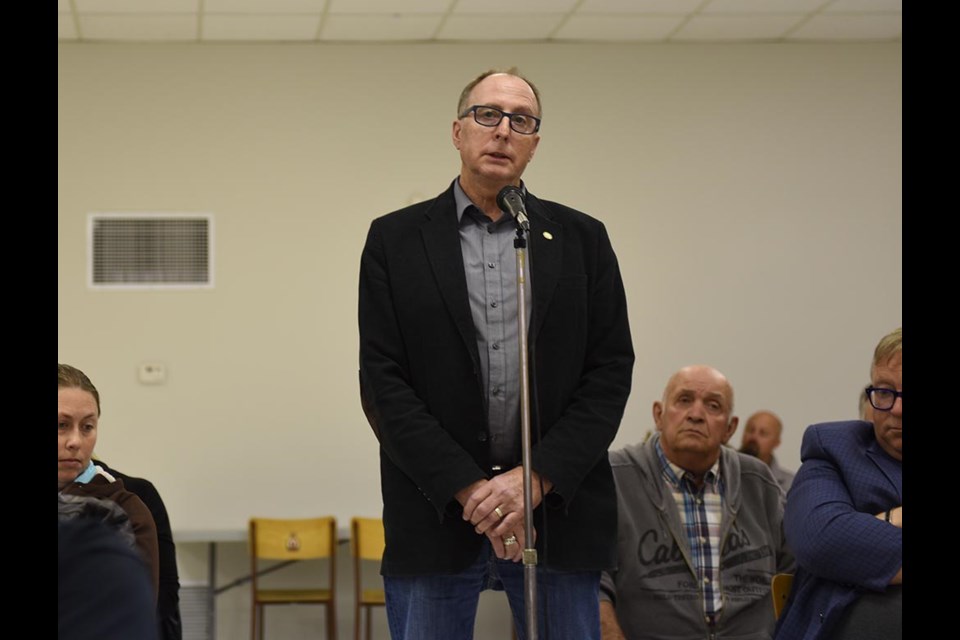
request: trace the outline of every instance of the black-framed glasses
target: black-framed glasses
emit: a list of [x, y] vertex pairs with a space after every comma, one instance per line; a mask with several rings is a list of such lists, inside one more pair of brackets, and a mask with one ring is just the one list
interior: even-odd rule
[[510, 128], [518, 134], [529, 135], [536, 133], [540, 127], [541, 119], [532, 115], [506, 112], [493, 107], [481, 105], [472, 105], [458, 117], [463, 118], [472, 113], [475, 121], [482, 126], [493, 127], [498, 126], [504, 117], [508, 118]]
[[870, 403], [874, 409], [882, 411], [891, 411], [895, 404], [898, 397], [902, 399], [902, 391], [898, 391], [891, 389], [869, 386], [864, 390]]

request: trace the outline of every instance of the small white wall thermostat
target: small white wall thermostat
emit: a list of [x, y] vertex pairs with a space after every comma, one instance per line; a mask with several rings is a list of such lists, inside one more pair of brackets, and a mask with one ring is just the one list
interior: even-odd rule
[[140, 383], [153, 385], [165, 383], [167, 374], [165, 365], [161, 363], [153, 362], [139, 364], [138, 375]]

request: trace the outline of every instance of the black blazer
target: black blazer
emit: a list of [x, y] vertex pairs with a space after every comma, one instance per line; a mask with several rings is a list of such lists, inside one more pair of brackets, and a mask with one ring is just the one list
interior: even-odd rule
[[159, 588], [157, 602], [157, 615], [160, 640], [182, 640], [182, 624], [179, 606], [179, 580], [175, 546], [169, 517], [159, 492], [149, 480], [126, 475], [110, 467], [100, 459], [95, 462], [113, 475], [122, 480], [125, 488], [138, 496], [148, 508], [156, 524], [159, 556]]
[[[360, 371], [361, 399], [380, 442], [381, 476], [386, 544], [381, 571], [387, 576], [461, 572], [477, 557], [482, 540], [462, 518], [454, 493], [489, 474], [487, 420], [477, 343], [467, 293], [452, 184], [441, 196], [373, 220], [362, 252], [359, 291]], [[533, 469], [554, 483], [554, 489], [534, 515], [540, 565], [567, 570], [598, 570], [616, 565], [616, 494], [606, 452], [617, 431], [630, 389], [634, 358], [623, 286], [617, 261], [601, 222], [560, 204], [540, 200], [528, 193], [526, 201], [531, 226], [529, 242], [533, 304], [529, 341], [533, 380]], [[542, 439], [535, 432], [539, 421]]]

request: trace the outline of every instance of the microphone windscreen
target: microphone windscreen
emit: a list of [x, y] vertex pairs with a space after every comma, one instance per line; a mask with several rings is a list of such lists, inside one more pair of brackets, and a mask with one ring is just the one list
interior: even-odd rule
[[510, 205], [522, 204], [521, 192], [519, 188], [513, 185], [507, 185], [498, 192], [497, 201], [498, 207], [503, 211], [511, 213], [511, 215], [516, 216], [515, 207]]

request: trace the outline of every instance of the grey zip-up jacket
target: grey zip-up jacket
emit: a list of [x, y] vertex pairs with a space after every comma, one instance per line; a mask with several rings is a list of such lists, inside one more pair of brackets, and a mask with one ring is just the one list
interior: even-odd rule
[[721, 452], [721, 474], [725, 488], [721, 526], [721, 585], [723, 607], [716, 624], [708, 627], [704, 612], [702, 591], [696, 577], [691, 552], [675, 500], [663, 479], [655, 446], [660, 434], [655, 434], [645, 443], [632, 445], [609, 454], [618, 494], [618, 570], [602, 574], [600, 598], [614, 602], [621, 628], [629, 640], [719, 639], [770, 640], [775, 623], [770, 587], [773, 574], [794, 571], [794, 559], [786, 548], [782, 524], [784, 495], [768, 467], [761, 461], [724, 446]]

